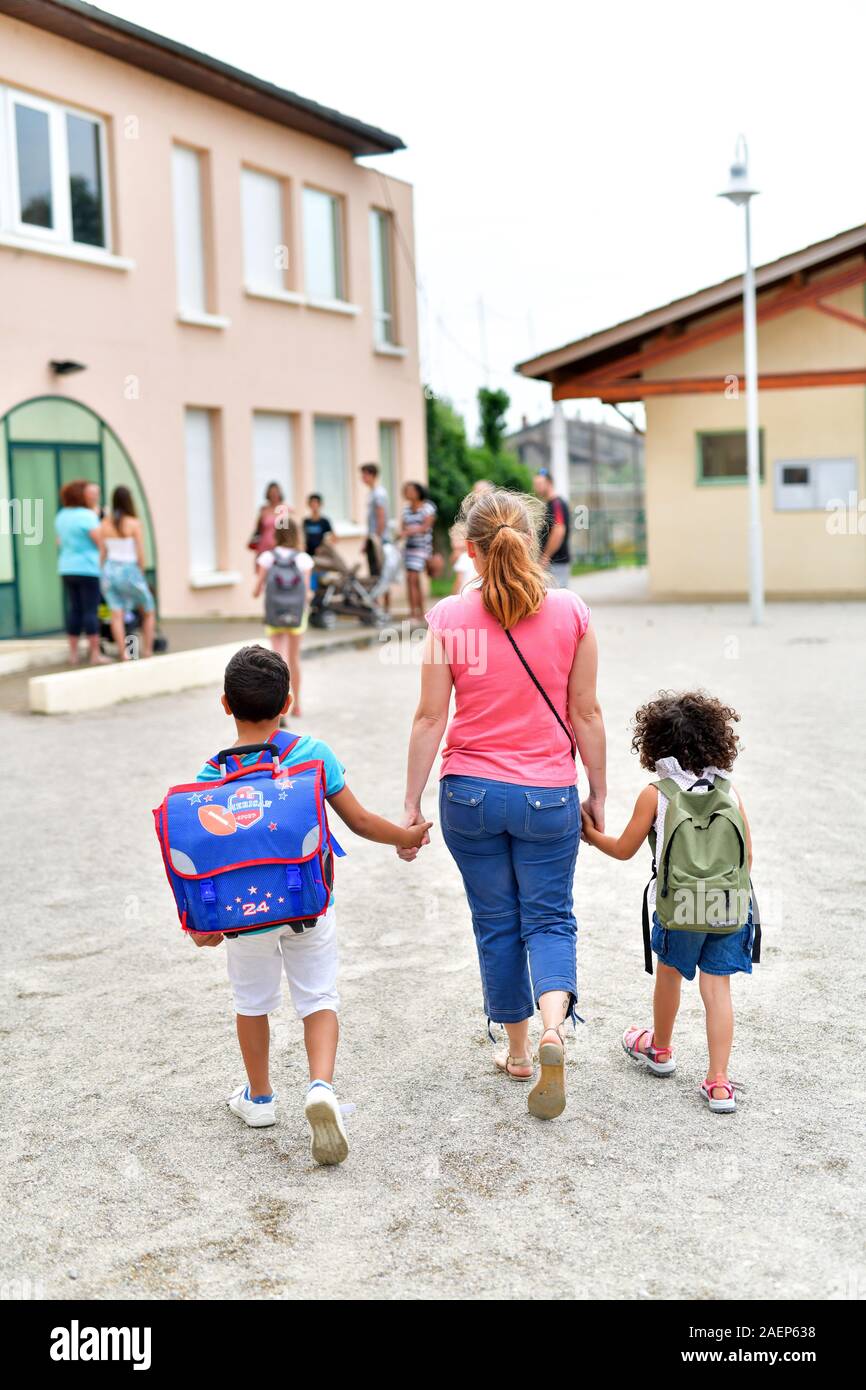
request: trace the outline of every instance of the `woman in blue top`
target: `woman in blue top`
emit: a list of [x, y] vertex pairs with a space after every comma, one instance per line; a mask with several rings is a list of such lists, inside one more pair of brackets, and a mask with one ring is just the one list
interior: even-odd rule
[[88, 637], [91, 664], [104, 664], [105, 660], [100, 651], [98, 613], [100, 598], [100, 574], [102, 546], [99, 534], [100, 519], [98, 513], [87, 506], [87, 492], [93, 485], [86, 480], [75, 480], [66, 484], [61, 491], [61, 505], [55, 519], [55, 529], [59, 551], [58, 570], [63, 582], [66, 629], [69, 641], [69, 661], [73, 666], [79, 662], [79, 639], [82, 632]]

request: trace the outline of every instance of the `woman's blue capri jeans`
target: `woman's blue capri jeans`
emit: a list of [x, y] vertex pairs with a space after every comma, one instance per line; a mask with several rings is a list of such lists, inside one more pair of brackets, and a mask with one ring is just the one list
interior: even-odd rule
[[577, 927], [573, 912], [572, 889], [581, 823], [576, 787], [532, 787], [452, 774], [442, 779], [440, 790], [440, 818], [444, 839], [461, 872], [471, 912], [480, 966], [485, 1011], [489, 1020], [514, 1024], [533, 1016], [539, 996], [552, 990], [569, 993], [571, 1014], [577, 997], [576, 964]]

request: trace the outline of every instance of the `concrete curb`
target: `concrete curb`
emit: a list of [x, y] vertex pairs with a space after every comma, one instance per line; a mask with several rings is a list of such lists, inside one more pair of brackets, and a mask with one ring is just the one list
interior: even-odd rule
[[[28, 681], [28, 700], [31, 713], [50, 715], [77, 713], [103, 708], [125, 701], [149, 698], [221, 682], [226, 663], [236, 651], [250, 643], [248, 639], [159, 656], [146, 661], [137, 661], [80, 669], [33, 677]], [[349, 648], [369, 646], [379, 640], [379, 629], [354, 629], [313, 643], [304, 649], [305, 661]]]

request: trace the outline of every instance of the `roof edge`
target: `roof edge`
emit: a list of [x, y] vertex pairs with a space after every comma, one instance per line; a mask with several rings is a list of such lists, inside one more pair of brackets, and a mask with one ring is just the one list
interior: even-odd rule
[[355, 156], [393, 153], [406, 148], [402, 138], [285, 89], [172, 39], [145, 28], [81, 0], [0, 0], [0, 13], [104, 53], [116, 59], [305, 133], [346, 148]]

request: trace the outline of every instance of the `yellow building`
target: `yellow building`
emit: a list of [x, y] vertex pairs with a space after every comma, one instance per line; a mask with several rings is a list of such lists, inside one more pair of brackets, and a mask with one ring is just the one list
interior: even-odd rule
[[[761, 498], [767, 595], [772, 598], [866, 598], [866, 459], [866, 226], [860, 226], [765, 265], [756, 270], [762, 479]], [[522, 375], [551, 382], [553, 399], [595, 398], [614, 404], [641, 400], [646, 406], [646, 494], [650, 595], [657, 599], [740, 599], [748, 592], [747, 499], [741, 277], [736, 277], [520, 364]]]

